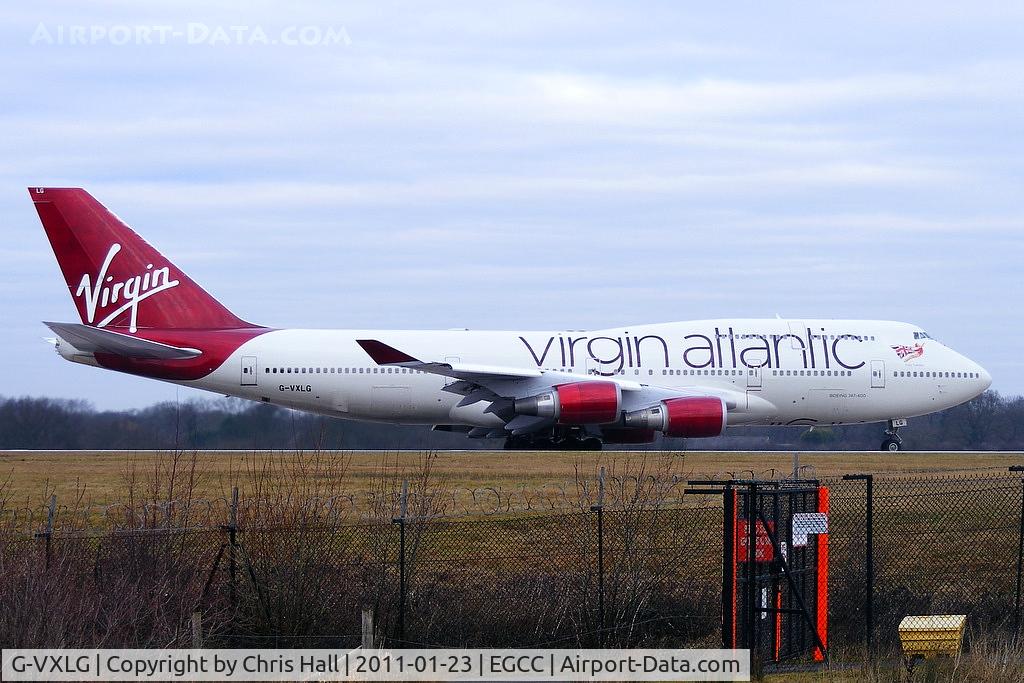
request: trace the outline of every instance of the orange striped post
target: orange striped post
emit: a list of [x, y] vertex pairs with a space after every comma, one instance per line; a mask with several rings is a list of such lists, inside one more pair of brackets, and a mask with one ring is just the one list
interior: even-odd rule
[[[822, 645], [827, 649], [828, 641], [828, 534], [816, 534], [815, 539], [817, 554], [816, 611], [816, 621], [818, 637]], [[829, 489], [822, 485], [818, 490], [818, 511], [828, 516], [829, 510]], [[821, 649], [816, 645], [814, 649], [814, 661], [823, 661], [825, 656]]]
[[737, 646], [737, 609], [738, 587], [737, 545], [739, 541], [737, 535], [738, 497], [735, 489], [727, 488], [725, 492], [724, 519], [726, 545], [725, 543], [723, 582], [723, 643], [725, 648], [734, 650]]
[[775, 587], [775, 607], [776, 611], [774, 617], [775, 626], [774, 651], [774, 661], [779, 662], [780, 658], [782, 639], [782, 617], [781, 613], [782, 603], [782, 592], [781, 585], [777, 584]]

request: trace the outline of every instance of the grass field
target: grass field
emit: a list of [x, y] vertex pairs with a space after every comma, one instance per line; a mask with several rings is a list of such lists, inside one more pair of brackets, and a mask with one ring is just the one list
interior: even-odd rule
[[[361, 494], [391, 496], [407, 477], [413, 490], [428, 491], [544, 489], [560, 483], [575, 496], [581, 479], [591, 483], [602, 466], [613, 481], [652, 476], [660, 481], [714, 478], [771, 478], [792, 472], [793, 453], [709, 452], [465, 452], [0, 452], [0, 522], [22, 515], [19, 507], [39, 508], [55, 492], [63, 506], [121, 504], [136, 510], [140, 499], [154, 501], [228, 497], [236, 485], [259, 516], [245, 518], [247, 506], [241, 505], [241, 529], [272, 527], [281, 512], [293, 535], [249, 535], [246, 550], [272, 566], [288, 566], [301, 581], [273, 584], [307, 608], [309, 591], [321, 590], [334, 601], [336, 586], [361, 585], [363, 574], [352, 574], [352, 581], [323, 582], [321, 572], [344, 553], [374, 553], [395, 542], [394, 508], [377, 509], [376, 524], [348, 524], [341, 532], [316, 526], [325, 496]], [[895, 618], [915, 605], [980, 595], [974, 620], [984, 625], [999, 622], [1011, 584], [1019, 508], [1019, 484], [990, 490], [952, 480], [945, 497], [917, 494], [916, 485], [944, 492], [946, 477], [907, 477], [875, 489], [875, 559], [879, 572], [875, 617], [879, 642], [893, 643]], [[561, 592], [545, 593], [554, 576], [563, 578], [580, 569], [581, 547], [593, 553], [593, 516], [521, 516], [512, 524], [500, 513], [494, 521], [484, 518], [412, 527], [423, 590], [422, 614], [447, 614], [438, 605], [460, 604], [481, 628], [493, 628], [492, 593], [503, 591], [511, 612], [544, 628], [546, 615], [565, 605]], [[653, 611], [668, 603], [697, 620], [716, 613], [680, 596], [714, 595], [721, 585], [721, 552], [720, 517], [683, 510], [677, 515], [605, 515], [605, 540], [621, 585], [634, 587]], [[771, 681], [1022, 680], [1020, 651], [993, 636], [990, 641], [975, 639], [961, 661], [928, 663], [907, 676], [898, 657], [890, 653], [865, 664], [864, 654], [838, 652], [836, 670], [769, 675]], [[997, 472], [1024, 461], [1024, 453], [947, 453], [803, 452], [798, 455], [804, 478], [828, 478], [850, 473], [899, 474]], [[833, 487], [832, 596], [832, 644], [859, 643], [857, 625], [843, 627], [844, 616], [859, 609], [861, 482]], [[140, 537], [91, 534], [86, 575], [96, 576], [92, 559], [102, 545], [121, 568], [121, 556]], [[208, 564], [223, 536], [196, 534], [187, 549]], [[187, 519], [194, 527], [225, 523], [224, 506], [210, 504], [213, 513], [202, 519], [202, 506]], [[80, 583], [55, 584], [54, 592], [88, 602], [113, 592], [80, 592]], [[162, 593], [147, 588], [128, 604], [146, 606], [145, 596]], [[25, 572], [38, 571], [37, 556], [29, 553]], [[37, 530], [46, 513], [22, 526], [25, 531]], [[333, 619], [358, 615], [354, 609], [332, 611]], [[172, 630], [189, 617], [187, 612], [169, 619]], [[316, 625], [320, 632], [343, 633], [342, 627]], [[104, 525], [91, 507], [82, 518]], [[319, 498], [316, 514], [307, 512], [304, 503]], [[30, 615], [45, 611], [29, 605], [16, 613]], [[113, 522], [123, 522], [118, 506], [111, 506]], [[300, 547], [308, 548], [302, 562], [292, 562]], [[10, 602], [32, 594], [11, 590]], [[275, 496], [286, 505], [258, 505]], [[925, 543], [906, 543], [917, 535], [931, 540]], [[80, 622], [92, 630], [90, 611]], [[661, 581], [673, 571], [678, 584]], [[617, 599], [627, 601], [633, 593], [624, 590]], [[373, 564], [360, 561], [344, 566], [369, 567]], [[468, 564], [476, 573], [461, 573]]]
[[[160, 498], [174, 498], [173, 486], [181, 486], [183, 475], [194, 482], [193, 497], [206, 498], [225, 497], [235, 485], [250, 495], [253, 487], [279, 482], [323, 492], [336, 488], [350, 494], [371, 490], [385, 476], [395, 481], [422, 473], [426, 454], [413, 452], [187, 452], [176, 458], [166, 452], [32, 452], [0, 451], [0, 492], [10, 505], [37, 505], [55, 492], [62, 501], [77, 497], [96, 505], [122, 500], [128, 487], [158, 487]], [[433, 453], [430, 457], [433, 481], [446, 489], [498, 487], [506, 490], [594, 478], [602, 465], [610, 475], [628, 476], [655, 471], [683, 478], [769, 478], [792, 472], [794, 454], [785, 452], [676, 452], [668, 453], [608, 451], [600, 452], [463, 451]], [[994, 470], [1024, 463], [1024, 453], [963, 453], [803, 452], [799, 456], [802, 477], [821, 478], [850, 473], [889, 473], [990, 468]]]

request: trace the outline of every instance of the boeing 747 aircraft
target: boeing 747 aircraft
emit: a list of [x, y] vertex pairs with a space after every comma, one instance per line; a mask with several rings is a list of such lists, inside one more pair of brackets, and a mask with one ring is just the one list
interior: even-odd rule
[[912, 417], [946, 409], [972, 399], [991, 385], [985, 369], [910, 323], [866, 320], [800, 319], [717, 319], [628, 326], [586, 331], [446, 331], [275, 329], [240, 320], [81, 188], [28, 188], [82, 322], [49, 322], [58, 354], [71, 361], [253, 400], [343, 418], [405, 424], [423, 424], [475, 438], [502, 438], [506, 448], [600, 449], [604, 443], [635, 444], [652, 442], [659, 431], [667, 437], [694, 438], [720, 436], [728, 425], [829, 425], [886, 422], [882, 450], [900, 451], [899, 429]]

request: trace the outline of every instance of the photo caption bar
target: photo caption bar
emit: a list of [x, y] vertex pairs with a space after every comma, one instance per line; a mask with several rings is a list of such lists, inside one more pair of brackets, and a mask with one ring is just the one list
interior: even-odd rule
[[380, 650], [280, 649], [5, 649], [2, 654], [2, 678], [6, 681], [244, 681], [319, 680], [354, 681], [498, 681], [514, 679], [524, 681], [699, 681], [703, 680], [750, 681], [749, 650], [701, 649], [413, 649]]

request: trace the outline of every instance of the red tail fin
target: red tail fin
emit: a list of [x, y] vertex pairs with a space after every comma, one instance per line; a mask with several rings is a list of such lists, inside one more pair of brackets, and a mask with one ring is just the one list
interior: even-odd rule
[[97, 327], [121, 327], [133, 332], [140, 328], [219, 329], [253, 327], [234, 315], [85, 191], [78, 188], [28, 188], [83, 323]]

